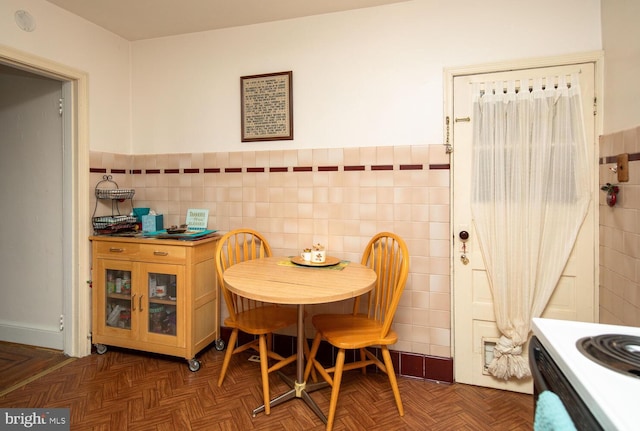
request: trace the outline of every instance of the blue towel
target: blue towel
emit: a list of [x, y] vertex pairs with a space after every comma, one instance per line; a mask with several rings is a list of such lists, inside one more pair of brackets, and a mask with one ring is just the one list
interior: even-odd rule
[[548, 390], [542, 392], [539, 396], [537, 401], [535, 413], [534, 426], [534, 431], [577, 431], [560, 398], [554, 393]]

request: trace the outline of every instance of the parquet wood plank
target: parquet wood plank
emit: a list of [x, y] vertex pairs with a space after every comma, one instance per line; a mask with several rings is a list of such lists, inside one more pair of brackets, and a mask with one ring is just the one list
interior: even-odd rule
[[[162, 431], [173, 430], [216, 431], [324, 430], [324, 425], [302, 400], [293, 400], [273, 408], [269, 416], [260, 414], [253, 418], [250, 412], [262, 402], [259, 364], [247, 360], [249, 355], [235, 355], [223, 386], [217, 387], [217, 378], [224, 352], [208, 349], [200, 355], [201, 367], [197, 373], [189, 372], [186, 361], [113, 348], [103, 355], [96, 354], [76, 360], [0, 398], [0, 407], [65, 407], [71, 409], [71, 430], [120, 431]], [[531, 396], [459, 384], [449, 385], [401, 377], [398, 381], [405, 409], [405, 417], [399, 417], [386, 375], [373, 373], [363, 376], [357, 371], [345, 373], [340, 395], [334, 429], [338, 431], [365, 430], [369, 431], [430, 430], [516, 431], [533, 429], [533, 402]], [[323, 411], [328, 412], [330, 389], [326, 388], [310, 394]], [[274, 373], [270, 378], [271, 394], [277, 396], [289, 387]], [[295, 375], [294, 366], [283, 368], [284, 374]]]
[[0, 391], [25, 378], [41, 371], [42, 367], [49, 367], [68, 359], [61, 351], [57, 350], [6, 342], [2, 342], [2, 348], [0, 348], [0, 374], [3, 378], [0, 384]]

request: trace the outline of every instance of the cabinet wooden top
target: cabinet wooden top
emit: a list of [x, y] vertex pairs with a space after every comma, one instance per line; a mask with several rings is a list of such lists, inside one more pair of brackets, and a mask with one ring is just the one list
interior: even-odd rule
[[88, 237], [90, 241], [96, 241], [126, 243], [149, 244], [158, 244], [191, 247], [217, 241], [222, 236], [218, 234], [213, 234], [201, 239], [192, 240], [170, 239], [163, 239], [143, 237], [121, 237], [96, 235]]

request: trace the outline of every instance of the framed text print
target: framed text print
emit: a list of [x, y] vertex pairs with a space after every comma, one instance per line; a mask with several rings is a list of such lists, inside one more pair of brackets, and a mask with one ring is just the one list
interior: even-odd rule
[[241, 77], [241, 132], [242, 142], [282, 140], [293, 140], [293, 124], [292, 71]]

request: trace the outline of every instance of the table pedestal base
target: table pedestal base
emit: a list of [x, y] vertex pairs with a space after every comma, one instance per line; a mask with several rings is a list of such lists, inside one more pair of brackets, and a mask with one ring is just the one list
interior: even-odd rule
[[[305, 340], [304, 327], [304, 305], [300, 304], [297, 307], [297, 340], [296, 379], [295, 381], [279, 372], [281, 377], [292, 389], [279, 396], [270, 400], [269, 405], [273, 407], [294, 398], [302, 398], [306, 403], [326, 425], [328, 419], [308, 394], [314, 391], [328, 386], [327, 382], [312, 383], [307, 385], [303, 377], [304, 367], [304, 344]], [[259, 413], [265, 411], [265, 406], [263, 405], [253, 410], [254, 417]]]
[[[301, 398], [316, 414], [326, 425], [327, 422], [327, 418], [316, 403], [309, 395], [309, 393], [328, 386], [327, 382], [321, 382], [308, 384], [305, 382], [299, 383], [279, 372], [281, 378], [292, 388], [290, 390], [272, 399], [269, 404], [270, 408], [295, 398]], [[263, 405], [253, 410], [253, 417], [265, 410], [265, 406]]]

